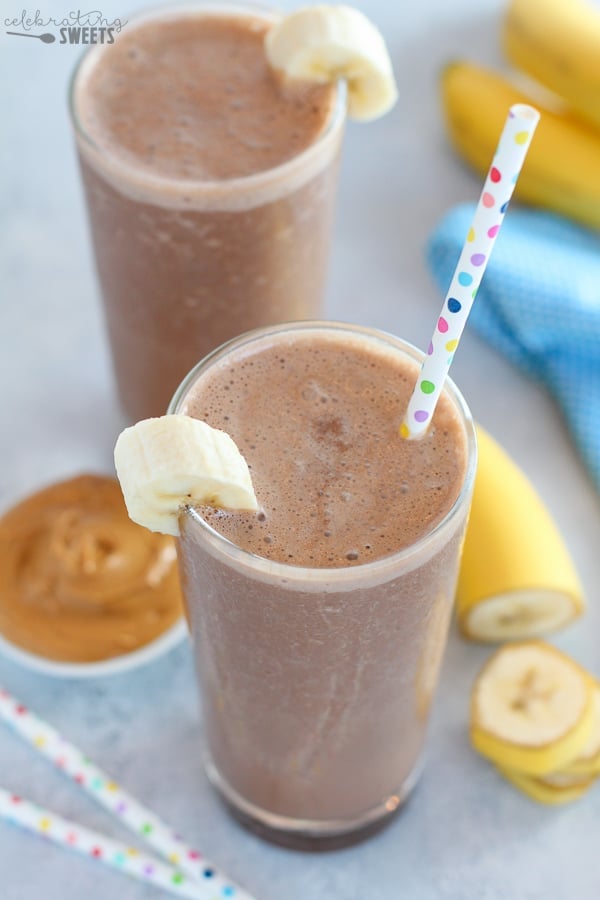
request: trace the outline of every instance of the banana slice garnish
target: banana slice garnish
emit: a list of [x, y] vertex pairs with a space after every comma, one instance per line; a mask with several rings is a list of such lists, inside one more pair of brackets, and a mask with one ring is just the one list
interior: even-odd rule
[[396, 103], [397, 91], [390, 58], [382, 35], [372, 22], [357, 9], [345, 6], [316, 5], [304, 8], [285, 16], [267, 33], [265, 47], [270, 66], [292, 79], [301, 79], [325, 83], [343, 79], [347, 82], [348, 98], [348, 113], [351, 118], [364, 121], [376, 118], [387, 112]]
[[120, 434], [115, 447], [115, 466], [129, 515], [132, 520], [152, 531], [179, 536], [178, 516], [185, 506], [208, 505], [218, 508], [256, 510], [258, 506], [247, 464], [231, 437], [224, 432], [213, 428], [204, 422], [184, 415], [171, 415], [143, 420], [126, 429]]

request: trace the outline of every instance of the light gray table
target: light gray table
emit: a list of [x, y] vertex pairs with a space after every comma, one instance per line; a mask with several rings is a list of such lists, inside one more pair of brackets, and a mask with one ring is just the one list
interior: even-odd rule
[[[426, 774], [412, 802], [387, 830], [357, 848], [326, 854], [300, 854], [269, 846], [233, 823], [208, 787], [198, 754], [201, 730], [188, 646], [135, 673], [86, 683], [52, 681], [0, 660], [0, 681], [43, 714], [132, 791], [179, 828], [209, 856], [264, 900], [593, 900], [600, 895], [600, 787], [577, 804], [558, 810], [535, 805], [507, 785], [467, 747], [467, 692], [488, 651], [466, 644], [452, 633], [432, 722]], [[5, 36], [3, 23], [0, 44], [2, 102], [0, 279], [1, 508], [49, 481], [83, 471], [110, 472], [113, 441], [123, 424], [112, 383], [65, 104], [66, 84], [78, 49]], [[436, 84], [444, 61], [464, 54], [480, 61], [497, 59], [499, 0], [431, 0], [414, 4], [374, 1], [359, 3], [384, 29], [394, 58], [401, 94], [397, 109], [380, 123], [348, 127], [327, 311], [329, 316], [389, 329], [425, 347], [441, 302], [423, 263], [423, 242], [449, 205], [478, 197], [480, 183], [451, 155], [443, 131]], [[535, 483], [559, 523], [574, 556], [591, 603], [587, 617], [555, 640], [600, 676], [600, 612], [598, 607], [600, 508], [553, 400], [474, 336], [465, 335], [453, 372], [478, 419], [500, 438]], [[157, 900], [162, 895], [0, 823], [0, 897], [4, 900]], [[0, 728], [0, 783], [96, 828], [125, 837], [106, 815], [10, 734]], [[103, 0], [105, 17], [126, 16], [133, 4]], [[59, 18], [72, 6], [51, 0], [44, 12]], [[1, 17], [20, 14], [22, 3], [4, 0]]]

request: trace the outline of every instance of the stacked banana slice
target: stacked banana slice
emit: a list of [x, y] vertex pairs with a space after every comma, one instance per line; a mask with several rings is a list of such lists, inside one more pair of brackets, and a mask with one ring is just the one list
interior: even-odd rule
[[529, 641], [504, 645], [488, 661], [479, 675], [472, 690], [470, 733], [473, 746], [484, 756], [491, 760], [508, 780], [529, 796], [543, 803], [556, 805], [572, 801], [585, 793], [600, 774], [600, 684], [582, 667], [552, 646], [540, 641]]

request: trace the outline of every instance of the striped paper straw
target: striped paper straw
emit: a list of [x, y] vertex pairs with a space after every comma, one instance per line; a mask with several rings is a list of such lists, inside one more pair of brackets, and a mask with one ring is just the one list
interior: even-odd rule
[[181, 836], [175, 832], [157, 816], [124, 790], [120, 785], [96, 765], [76, 747], [68, 742], [51, 726], [28, 709], [5, 689], [0, 687], [0, 718], [16, 733], [73, 780], [96, 801], [170, 863], [197, 881], [210, 883], [212, 891], [211, 898], [233, 897], [237, 900], [254, 900], [249, 894], [230, 880], [196, 850], [186, 844]]
[[499, 231], [534, 132], [540, 117], [537, 110], [525, 104], [511, 106], [467, 236], [433, 335], [404, 419], [400, 427], [401, 436], [407, 438], [420, 438], [428, 428], [470, 311]]
[[0, 787], [0, 819], [43, 837], [55, 844], [71, 850], [139, 880], [177, 896], [194, 900], [220, 900], [224, 897], [236, 897], [235, 893], [224, 894], [206, 882], [195, 881], [176, 869], [140, 852], [135, 848], [123, 845], [99, 833], [64, 818]]

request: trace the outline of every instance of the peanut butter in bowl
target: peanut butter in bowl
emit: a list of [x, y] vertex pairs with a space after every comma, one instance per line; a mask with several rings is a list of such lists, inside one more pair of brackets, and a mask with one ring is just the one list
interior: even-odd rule
[[5, 643], [32, 655], [64, 664], [93, 664], [135, 654], [165, 637], [181, 622], [183, 613], [174, 540], [170, 536], [150, 532], [129, 520], [118, 482], [113, 478], [95, 475], [81, 475], [42, 489], [11, 508], [0, 519], [0, 633]]

